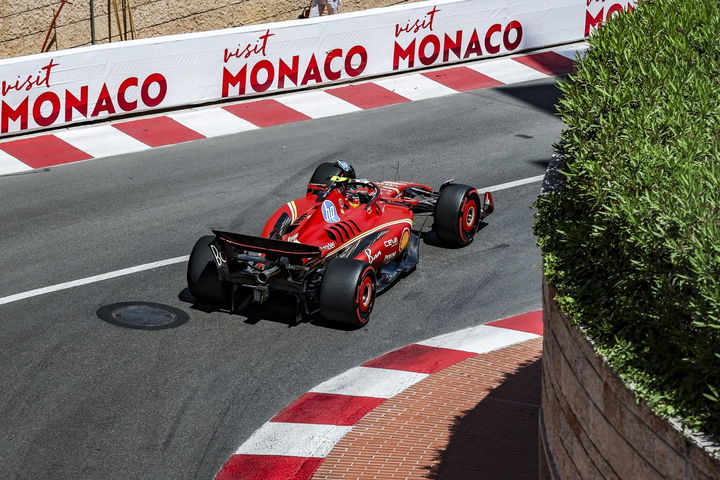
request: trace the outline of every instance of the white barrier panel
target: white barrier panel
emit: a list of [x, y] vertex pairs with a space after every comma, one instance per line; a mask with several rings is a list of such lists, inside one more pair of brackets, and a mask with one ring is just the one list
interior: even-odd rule
[[208, 102], [230, 97], [237, 98], [281, 90], [304, 88], [372, 76], [493, 56], [579, 40], [601, 24], [606, 17], [629, 6], [602, 0], [451, 0], [437, 3], [425, 2], [327, 17], [101, 45], [0, 60], [0, 135], [137, 112]]

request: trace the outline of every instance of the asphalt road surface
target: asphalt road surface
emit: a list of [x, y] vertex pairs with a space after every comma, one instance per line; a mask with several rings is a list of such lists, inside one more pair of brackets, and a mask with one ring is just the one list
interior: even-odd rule
[[[283, 315], [241, 316], [199, 309], [187, 301], [184, 262], [0, 305], [0, 478], [19, 479], [209, 479], [253, 431], [287, 404], [317, 384], [367, 360], [413, 342], [541, 307], [539, 257], [532, 231], [532, 205], [541, 185], [537, 182], [496, 192], [496, 210], [470, 247], [453, 250], [422, 244], [419, 268], [377, 299], [370, 324], [356, 332], [309, 322], [292, 327]], [[305, 186], [317, 163], [342, 159], [351, 162], [361, 178], [414, 180], [436, 187], [449, 178], [482, 188], [543, 174], [562, 127], [552, 108], [559, 94], [552, 79], [472, 92], [248, 132], [24, 174], [0, 177], [0, 298], [51, 285], [188, 254], [197, 238], [218, 227], [258, 235], [265, 217], [286, 201], [304, 195]], [[179, 309], [190, 317], [173, 328], [150, 330], [126, 328], [98, 318], [98, 309], [119, 302], [161, 303]]]

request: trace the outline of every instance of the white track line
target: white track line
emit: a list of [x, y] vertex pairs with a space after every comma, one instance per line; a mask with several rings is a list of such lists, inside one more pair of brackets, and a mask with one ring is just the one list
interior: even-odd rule
[[32, 297], [85, 285], [132, 274], [169, 265], [185, 262], [189, 261], [189, 255], [177, 257], [145, 264], [94, 276], [29, 291], [5, 297], [0, 298], [0, 305]]
[[[4, 297], [0, 297], [0, 305], [9, 303], [45, 294], [55, 292], [102, 281], [118, 277], [188, 261], [190, 255], [182, 256], [141, 265], [81, 279], [28, 291]], [[495, 192], [527, 184], [543, 181], [544, 175], [537, 176], [478, 189], [482, 192], [487, 191]]]
[[527, 184], [538, 182], [544, 180], [545, 174], [540, 175], [519, 180], [505, 183], [483, 188], [477, 189], [482, 192], [487, 191], [495, 192]]

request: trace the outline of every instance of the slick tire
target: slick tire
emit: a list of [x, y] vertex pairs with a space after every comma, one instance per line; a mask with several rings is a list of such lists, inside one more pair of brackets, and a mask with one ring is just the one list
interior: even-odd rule
[[376, 274], [374, 269], [369, 263], [353, 259], [339, 258], [331, 261], [327, 266], [320, 290], [319, 302], [321, 315], [324, 319], [358, 328], [364, 326], [369, 320], [374, 304], [376, 293]]
[[346, 176], [347, 174], [338, 166], [333, 163], [328, 163], [326, 162], [319, 165], [315, 170], [309, 182], [311, 184], [322, 184], [327, 186], [331, 183], [329, 179], [334, 176]]
[[188, 264], [187, 275], [188, 288], [190, 292], [196, 299], [214, 303], [225, 303], [229, 301], [230, 291], [229, 285], [225, 284], [218, 279], [217, 269], [215, 263], [212, 252], [209, 245], [215, 238], [208, 235], [200, 238], [196, 243], [191, 253]]
[[449, 184], [442, 188], [434, 211], [434, 231], [441, 242], [451, 246], [464, 246], [471, 243], [479, 227], [481, 202], [478, 192], [472, 187], [460, 184]]

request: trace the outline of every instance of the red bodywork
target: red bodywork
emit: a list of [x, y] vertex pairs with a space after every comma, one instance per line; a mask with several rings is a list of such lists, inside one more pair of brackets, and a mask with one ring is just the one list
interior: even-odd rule
[[334, 189], [322, 200], [317, 194], [327, 188], [323, 185], [310, 185], [306, 196], [287, 203], [280, 208], [269, 218], [262, 232], [263, 237], [269, 238], [277, 222], [283, 214], [289, 215], [292, 225], [285, 234], [280, 237], [281, 240], [319, 247], [324, 258], [344, 251], [348, 248], [356, 248], [359, 242], [369, 237], [378, 236], [375, 240], [351, 257], [370, 263], [377, 269], [397, 258], [407, 244], [411, 233], [414, 217], [412, 207], [417, 204], [417, 200], [403, 194], [406, 188], [413, 187], [432, 192], [432, 188], [421, 184], [405, 182], [375, 182], [380, 189], [379, 195], [369, 204], [356, 202], [344, 189]]

